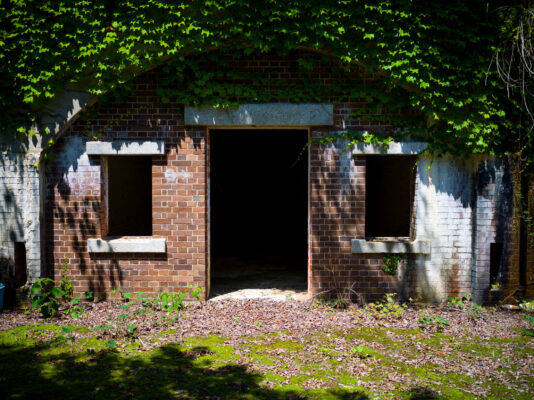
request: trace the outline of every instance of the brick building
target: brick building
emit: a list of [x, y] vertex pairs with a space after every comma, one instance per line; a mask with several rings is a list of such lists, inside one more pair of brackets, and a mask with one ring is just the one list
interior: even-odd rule
[[[2, 278], [14, 288], [46, 274], [58, 278], [62, 261], [67, 259], [76, 294], [89, 290], [104, 297], [113, 288], [156, 293], [181, 290], [196, 284], [209, 293], [231, 263], [240, 272], [246, 272], [248, 260], [269, 260], [266, 272], [298, 278], [309, 295], [331, 294], [349, 287], [364, 300], [372, 300], [391, 292], [428, 301], [444, 301], [449, 296], [469, 295], [481, 303], [520, 289], [528, 291], [534, 281], [534, 252], [528, 242], [529, 225], [515, 223], [519, 199], [513, 194], [520, 189], [533, 212], [533, 189], [524, 175], [522, 189], [514, 188], [512, 168], [503, 160], [475, 157], [467, 160], [447, 157], [433, 159], [421, 154], [427, 144], [411, 141], [390, 144], [387, 148], [361, 144], [348, 148], [345, 139], [320, 143], [316, 140], [350, 129], [387, 134], [397, 127], [352, 117], [364, 106], [361, 100], [336, 98], [335, 92], [319, 103], [292, 104], [288, 102], [246, 103], [235, 109], [185, 107], [178, 102], [161, 103], [156, 92], [166, 74], [160, 69], [140, 74], [133, 83], [133, 92], [124, 103], [102, 104], [79, 87], [66, 87], [62, 96], [41, 113], [40, 125], [52, 127], [57, 139], [51, 150], [55, 157], [33, 168], [46, 146], [39, 142], [2, 142], [0, 257], [3, 261]], [[298, 79], [295, 64], [297, 55], [283, 56], [249, 56], [235, 60], [234, 69], [251, 72], [260, 70], [283, 80]], [[384, 271], [384, 262], [393, 259], [399, 255], [398, 269], [392, 276]], [[320, 69], [313, 76], [329, 85], [328, 69]], [[351, 85], [364, 84], [368, 76], [356, 74]], [[80, 114], [86, 108], [92, 109], [91, 116]], [[298, 57], [318, 57], [310, 53]]]

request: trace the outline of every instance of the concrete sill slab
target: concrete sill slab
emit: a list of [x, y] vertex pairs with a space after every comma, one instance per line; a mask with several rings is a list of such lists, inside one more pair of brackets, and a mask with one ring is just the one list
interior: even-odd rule
[[430, 241], [425, 239], [418, 239], [411, 241], [392, 241], [382, 240], [372, 241], [353, 239], [351, 242], [352, 253], [389, 253], [412, 254], [430, 254]]
[[108, 239], [104, 238], [102, 239], [88, 239], [87, 245], [89, 253], [166, 253], [166, 238], [124, 238]]

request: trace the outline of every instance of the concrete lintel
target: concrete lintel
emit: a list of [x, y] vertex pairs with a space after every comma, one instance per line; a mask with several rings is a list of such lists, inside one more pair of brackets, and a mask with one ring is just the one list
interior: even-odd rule
[[86, 152], [90, 155], [161, 155], [165, 152], [163, 140], [152, 140], [148, 141], [140, 140], [114, 140], [112, 141], [94, 141], [86, 143]]
[[352, 152], [355, 155], [416, 155], [421, 153], [428, 147], [428, 143], [424, 142], [391, 142], [387, 148], [384, 146], [376, 146], [372, 144], [359, 143], [354, 145]]
[[185, 125], [226, 126], [263, 126], [329, 126], [333, 125], [333, 104], [324, 104], [308, 103], [302, 104], [280, 103], [268, 103], [266, 104], [246, 104], [242, 105], [237, 108], [223, 108], [205, 107], [201, 108], [191, 107], [185, 107], [184, 112]]
[[166, 253], [166, 238], [119, 238], [117, 239], [88, 239], [87, 245], [89, 253]]
[[430, 254], [431, 249], [429, 240], [423, 239], [417, 239], [413, 241], [389, 241], [385, 240], [379, 241], [371, 241], [354, 239], [351, 241], [352, 253], [388, 253], [421, 254]]

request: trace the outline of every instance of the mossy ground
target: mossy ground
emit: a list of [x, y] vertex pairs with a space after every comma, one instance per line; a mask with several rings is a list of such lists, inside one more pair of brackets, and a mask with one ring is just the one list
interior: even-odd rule
[[[169, 342], [148, 351], [142, 349], [138, 339], [118, 340], [113, 343], [98, 339], [94, 332], [83, 327], [43, 324], [20, 327], [0, 333], [0, 383], [4, 398], [143, 399], [182, 398], [186, 399], [227, 398], [241, 399], [294, 398], [371, 399], [377, 398], [424, 399], [428, 398], [447, 399], [491, 398], [531, 399], [534, 393], [534, 377], [514, 383], [514, 374], [521, 365], [520, 361], [534, 358], [534, 346], [531, 338], [518, 336], [503, 339], [457, 338], [438, 333], [429, 336], [416, 329], [399, 329], [383, 327], [311, 332], [297, 342], [283, 331], [248, 337], [237, 341], [214, 335], [206, 337], [187, 337], [181, 343]], [[482, 382], [475, 372], [478, 360], [495, 360], [495, 374]], [[174, 330], [159, 333], [158, 338], [175, 336]], [[505, 364], [511, 356], [515, 362]], [[483, 389], [483, 396], [474, 394]]]

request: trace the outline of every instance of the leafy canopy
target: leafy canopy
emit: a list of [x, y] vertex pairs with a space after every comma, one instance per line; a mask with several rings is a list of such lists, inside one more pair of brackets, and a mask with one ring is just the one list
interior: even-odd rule
[[[180, 103], [217, 104], [256, 102], [265, 98], [258, 90], [251, 90], [216, 73], [204, 74], [200, 65], [224, 59], [221, 54], [241, 55], [274, 53], [284, 55], [298, 49], [308, 49], [339, 60], [340, 70], [350, 71], [357, 65], [382, 78], [378, 90], [345, 87], [341, 78], [332, 91], [351, 98], [364, 99], [371, 107], [393, 109], [408, 105], [421, 113], [423, 118], [404, 126], [412, 135], [428, 134], [435, 149], [456, 154], [483, 153], [501, 154], [518, 150], [514, 132], [524, 129], [519, 115], [522, 107], [506, 96], [502, 81], [490, 69], [491, 60], [502, 35], [499, 13], [492, 8], [497, 6], [484, 1], [368, 0], [189, 0], [185, 1], [145, 0], [113, 1], [109, 0], [75, 1], [12, 0], [2, 3], [0, 10], [0, 121], [3, 129], [28, 121], [69, 82], [87, 82], [92, 93], [97, 95], [128, 87], [128, 82], [142, 71], [164, 65], [175, 80], [158, 92], [162, 102], [176, 100]], [[314, 81], [274, 95], [292, 101], [319, 101], [325, 94], [310, 89]]]

